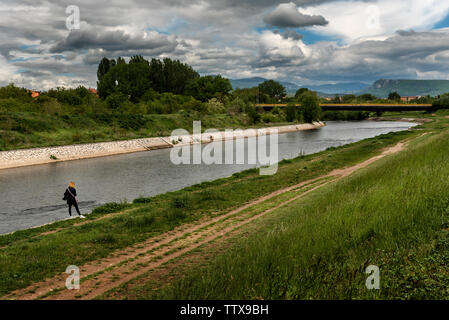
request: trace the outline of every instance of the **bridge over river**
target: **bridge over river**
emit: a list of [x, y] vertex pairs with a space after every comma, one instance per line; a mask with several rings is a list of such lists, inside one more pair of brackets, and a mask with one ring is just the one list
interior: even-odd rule
[[[438, 109], [430, 104], [321, 104], [322, 110], [325, 111], [364, 111], [375, 112], [398, 111], [422, 111], [433, 112]], [[270, 110], [277, 107], [282, 108], [287, 107], [287, 104], [256, 104], [256, 107], [262, 108], [266, 110]], [[295, 106], [299, 107], [302, 105], [298, 104]]]

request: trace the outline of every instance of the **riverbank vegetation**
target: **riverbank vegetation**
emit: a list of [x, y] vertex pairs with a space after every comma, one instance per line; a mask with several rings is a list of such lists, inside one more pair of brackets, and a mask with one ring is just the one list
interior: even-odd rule
[[287, 119], [286, 111], [280, 108], [270, 111], [265, 111], [254, 106], [257, 101], [277, 102], [286, 100], [285, 87], [274, 81], [266, 81], [255, 88], [233, 90], [229, 80], [218, 75], [201, 76], [189, 66], [178, 61], [168, 59], [147, 61], [142, 56], [134, 56], [127, 62], [121, 58], [111, 60], [104, 58], [99, 65], [97, 73], [98, 81], [97, 85], [98, 91], [81, 87], [73, 89], [57, 88], [42, 92], [36, 97], [31, 91], [11, 85], [0, 88], [0, 150], [62, 145], [119, 140], [159, 136], [169, 136], [172, 131], [179, 128], [191, 130], [193, 120], [202, 120], [204, 129], [213, 128], [217, 129], [258, 127], [289, 122], [297, 123], [311, 119], [318, 120], [319, 109], [318, 96], [308, 93], [315, 109], [300, 111], [305, 116]]
[[[336, 112], [321, 112], [319, 103], [430, 103], [441, 109], [449, 106], [449, 94], [433, 97], [427, 96], [408, 102], [401, 101], [399, 94], [391, 93], [388, 99], [380, 99], [369, 94], [337, 96], [331, 99], [319, 98], [316, 93], [304, 88], [299, 89], [294, 96], [288, 95], [285, 88], [276, 81], [268, 80], [253, 88], [233, 90], [229, 80], [219, 75], [201, 76], [187, 64], [167, 58], [162, 60], [154, 59], [148, 61], [141, 56], [136, 56], [127, 61], [121, 58], [115, 60], [105, 58], [100, 62], [97, 72], [97, 91], [80, 86], [74, 89], [58, 88], [38, 93], [11, 85], [0, 88], [0, 150], [4, 150], [110, 141], [159, 136], [169, 136], [172, 131], [179, 128], [190, 130], [192, 120], [202, 120], [204, 129], [213, 128], [217, 129], [258, 127], [291, 123], [301, 123], [319, 120], [327, 121], [338, 120], [361, 120], [369, 117], [371, 113], [354, 111]], [[289, 108], [276, 108], [269, 110], [254, 107], [259, 103], [281, 103], [290, 104]], [[293, 104], [304, 104], [304, 106], [294, 108]]]
[[42, 227], [20, 231], [7, 235], [0, 236], [0, 267], [2, 274], [0, 281], [0, 295], [6, 293], [59, 273], [69, 265], [80, 265], [107, 256], [117, 249], [124, 248], [173, 229], [182, 224], [224, 214], [253, 200], [278, 190], [310, 179], [319, 177], [337, 168], [356, 164], [380, 153], [382, 149], [406, 138], [416, 137], [424, 132], [434, 130], [435, 123], [426, 123], [420, 131], [416, 130], [388, 134], [338, 148], [333, 148], [314, 155], [302, 156], [295, 159], [281, 162], [278, 173], [273, 176], [260, 176], [255, 169], [236, 174], [231, 177], [190, 187], [182, 190], [150, 198], [140, 198], [131, 203], [111, 204], [96, 209], [87, 219], [87, 224], [76, 225], [76, 220], [63, 221]]

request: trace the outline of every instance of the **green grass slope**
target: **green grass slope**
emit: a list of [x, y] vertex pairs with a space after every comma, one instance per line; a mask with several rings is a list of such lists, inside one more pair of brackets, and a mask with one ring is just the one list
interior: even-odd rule
[[[202, 269], [191, 270], [185, 278], [158, 292], [141, 290], [141, 298], [210, 299], [448, 299], [449, 230], [449, 162], [449, 130], [445, 128], [441, 133], [423, 136], [411, 145], [408, 150], [384, 159], [344, 180], [328, 186], [270, 214], [260, 222], [258, 231], [248, 238], [243, 239]], [[381, 290], [367, 290], [365, 283], [368, 276], [365, 271], [370, 264], [380, 267]]]

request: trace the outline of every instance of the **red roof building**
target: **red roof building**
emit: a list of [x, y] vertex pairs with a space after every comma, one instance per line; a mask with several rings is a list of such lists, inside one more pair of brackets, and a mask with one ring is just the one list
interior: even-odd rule
[[420, 96], [402, 96], [401, 99], [401, 101], [408, 102], [419, 99], [420, 98], [422, 97]]
[[34, 98], [35, 98], [39, 97], [40, 93], [38, 91], [30, 90], [28, 91], [31, 93], [31, 97]]

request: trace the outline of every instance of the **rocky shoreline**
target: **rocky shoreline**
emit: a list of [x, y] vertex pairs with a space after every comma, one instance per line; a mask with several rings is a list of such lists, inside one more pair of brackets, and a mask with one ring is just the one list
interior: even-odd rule
[[279, 134], [298, 131], [318, 129], [326, 125], [322, 122], [316, 122], [311, 124], [303, 124], [264, 128], [260, 129], [248, 129], [241, 132], [235, 132], [231, 133], [225, 132], [206, 133], [194, 135], [189, 135], [177, 136], [175, 140], [173, 137], [161, 137], [138, 139], [123, 141], [106, 142], [75, 145], [5, 151], [0, 152], [0, 169], [16, 168], [25, 166], [38, 165], [59, 162], [109, 156], [130, 153], [154, 150], [199, 143], [209, 143], [213, 141], [219, 141], [231, 139], [237, 139], [263, 135], [276, 130]]

